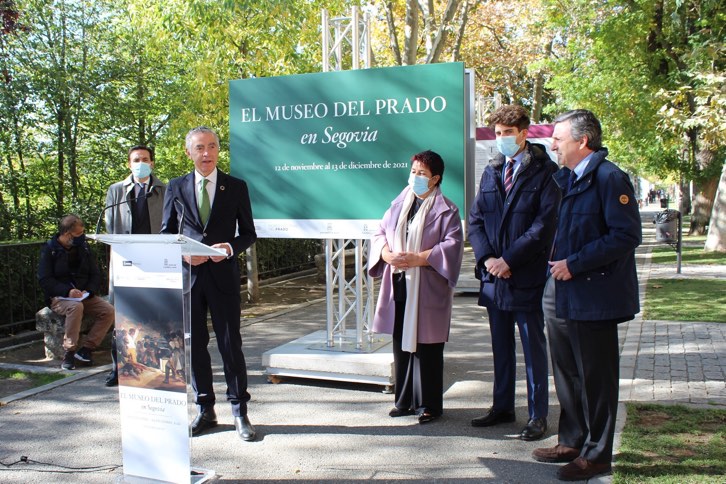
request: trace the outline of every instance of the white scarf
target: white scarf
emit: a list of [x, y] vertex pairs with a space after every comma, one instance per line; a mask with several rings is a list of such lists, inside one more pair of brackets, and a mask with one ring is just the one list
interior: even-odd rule
[[[415, 198], [413, 191], [409, 190], [403, 202], [396, 226], [393, 252], [400, 252], [404, 251], [417, 253], [421, 251], [421, 244], [425, 221], [427, 215], [440, 191], [438, 187], [423, 201], [409, 227], [408, 224], [408, 215]], [[420, 266], [406, 269], [406, 300], [402, 336], [402, 350], [413, 353], [417, 351], [417, 338], [420, 277]], [[399, 269], [393, 272], [401, 272]]]

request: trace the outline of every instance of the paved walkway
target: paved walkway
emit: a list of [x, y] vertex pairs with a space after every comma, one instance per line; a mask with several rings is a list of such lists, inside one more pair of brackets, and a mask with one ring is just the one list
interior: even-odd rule
[[[523, 358], [518, 355], [517, 422], [486, 429], [473, 429], [468, 422], [491, 404], [493, 370], [490, 339], [484, 311], [469, 294], [455, 297], [451, 339], [446, 348], [445, 416], [434, 424], [420, 425], [412, 418], [391, 419], [387, 415], [393, 398], [373, 386], [291, 379], [275, 385], [268, 383], [260, 360], [263, 352], [324, 327], [325, 305], [323, 300], [246, 322], [242, 330], [250, 377], [250, 416], [260, 435], [258, 442], [242, 443], [234, 434], [229, 407], [221, 401], [217, 408], [220, 426], [212, 432], [191, 440], [193, 464], [214, 470], [223, 482], [331, 482], [363, 480], [462, 483], [479, 482], [548, 484], [556, 482], [557, 465], [536, 463], [529, 457], [533, 448], [556, 444], [556, 427], [540, 442], [523, 442], [515, 438], [527, 419]], [[46, 483], [51, 482], [110, 482], [122, 476], [120, 426], [117, 390], [103, 387], [104, 371], [75, 371], [75, 377], [20, 399], [8, 399], [0, 408], [0, 462], [7, 465], [23, 457], [50, 465], [20, 463], [9, 468], [0, 464], [0, 482]], [[621, 401], [651, 401], [725, 405], [726, 347], [723, 324], [644, 321], [638, 318], [620, 326], [622, 347]], [[652, 213], [643, 212], [646, 241], [637, 254], [642, 292], [655, 268], [648, 257], [653, 244]], [[550, 426], [556, 426], [559, 413], [554, 388], [550, 382]], [[217, 395], [224, 395], [219, 357], [213, 348]], [[626, 414], [622, 404], [618, 420], [622, 426]], [[684, 277], [689, 277], [690, 266], [684, 266]], [[593, 481], [610, 482], [608, 477]]]
[[[688, 403], [726, 406], [726, 323], [709, 323], [642, 320], [642, 312], [632, 321], [620, 326], [621, 345], [621, 378], [620, 401], [656, 401], [660, 403]], [[661, 209], [647, 208], [641, 211], [643, 225], [644, 243], [637, 251], [641, 301], [644, 301], [649, 279], [679, 278], [722, 279], [726, 278], [726, 267], [710, 265], [682, 265], [682, 274], [677, 274], [676, 265], [651, 264], [651, 249], [661, 244], [655, 243], [655, 227], [652, 222], [654, 214]]]

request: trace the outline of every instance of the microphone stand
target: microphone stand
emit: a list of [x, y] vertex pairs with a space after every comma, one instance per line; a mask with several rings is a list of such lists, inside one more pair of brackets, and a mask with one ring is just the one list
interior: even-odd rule
[[101, 223], [102, 218], [105, 212], [109, 209], [115, 207], [135, 201], [139, 199], [147, 199], [152, 195], [152, 191], [147, 191], [144, 195], [136, 197], [128, 198], [116, 203], [105, 206], [103, 210], [100, 213], [96, 224], [95, 233], [99, 234]]
[[178, 228], [178, 240], [181, 240], [181, 237], [183, 233], [183, 229], [185, 213], [185, 205], [175, 197], [173, 201], [176, 205], [181, 206], [181, 217], [179, 222], [178, 223], [179, 227]]

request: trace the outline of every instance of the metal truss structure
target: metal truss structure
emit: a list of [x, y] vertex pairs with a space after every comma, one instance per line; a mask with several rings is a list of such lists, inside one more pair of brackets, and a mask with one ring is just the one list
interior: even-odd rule
[[[376, 350], [371, 333], [371, 325], [374, 308], [374, 292], [373, 280], [366, 273], [367, 258], [369, 247], [368, 241], [363, 239], [325, 239], [326, 268], [327, 332], [326, 344], [327, 348], [333, 350], [361, 352], [367, 352]], [[350, 59], [350, 69], [371, 68], [371, 58], [369, 18], [367, 13], [361, 16], [359, 7], [352, 7], [350, 17], [330, 18], [326, 9], [322, 11], [322, 26], [323, 72], [344, 70], [346, 59]], [[353, 338], [349, 326], [351, 319], [355, 324], [355, 332]], [[354, 274], [348, 280], [347, 268]], [[354, 264], [348, 264], [350, 257], [354, 257]]]

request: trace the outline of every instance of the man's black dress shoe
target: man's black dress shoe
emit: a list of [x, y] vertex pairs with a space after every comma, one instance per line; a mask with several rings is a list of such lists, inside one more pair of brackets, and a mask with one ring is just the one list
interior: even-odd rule
[[105, 382], [105, 386], [110, 387], [117, 386], [118, 384], [118, 373], [115, 371], [111, 371], [107, 376]]
[[200, 412], [192, 423], [191, 428], [192, 436], [198, 435], [207, 430], [217, 426], [218, 424], [216, 414], [213, 408], [208, 408], [200, 411]]
[[428, 412], [423, 412], [418, 416], [418, 420], [419, 424], [423, 424], [431, 422], [439, 418], [441, 416], [439, 415], [435, 415]]
[[411, 409], [402, 409], [397, 407], [393, 407], [389, 412], [389, 416], [394, 418], [398, 417], [414, 415], [415, 411]]
[[472, 419], [470, 424], [474, 427], [484, 427], [493, 426], [502, 423], [510, 423], [515, 421], [516, 419], [514, 411], [495, 411], [492, 407], [486, 415]]
[[544, 436], [547, 429], [547, 423], [546, 419], [540, 418], [535, 419], [530, 419], [526, 426], [523, 429], [520, 434], [519, 438], [524, 441], [532, 441], [541, 439]]
[[253, 441], [256, 436], [256, 431], [254, 427], [251, 423], [246, 415], [245, 416], [234, 417], [235, 427], [238, 435], [242, 440], [247, 441]]

